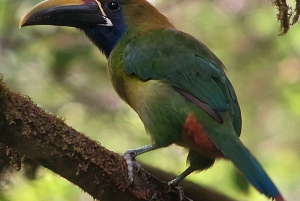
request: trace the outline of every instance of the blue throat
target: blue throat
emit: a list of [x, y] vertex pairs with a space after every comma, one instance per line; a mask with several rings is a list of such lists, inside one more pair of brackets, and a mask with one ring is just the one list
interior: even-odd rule
[[126, 29], [126, 27], [124, 23], [120, 22], [115, 24], [111, 27], [107, 26], [101, 26], [101, 25], [94, 27], [83, 28], [83, 30], [87, 36], [105, 55], [108, 58], [112, 50], [122, 36]]

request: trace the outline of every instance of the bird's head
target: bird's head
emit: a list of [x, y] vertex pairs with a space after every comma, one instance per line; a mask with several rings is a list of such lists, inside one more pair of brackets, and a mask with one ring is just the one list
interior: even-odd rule
[[133, 38], [153, 30], [163, 28], [174, 28], [164, 15], [163, 15], [149, 3], [145, 0], [46, 0], [36, 5], [26, 14], [21, 18], [19, 26], [21, 27], [35, 25], [50, 25], [76, 27], [84, 31], [94, 44], [98, 46], [101, 51], [108, 57], [112, 50], [126, 32], [127, 39]]

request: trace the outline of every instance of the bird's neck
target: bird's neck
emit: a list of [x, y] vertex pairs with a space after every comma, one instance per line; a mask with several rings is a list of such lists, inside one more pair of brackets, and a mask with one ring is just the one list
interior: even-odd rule
[[117, 26], [117, 28], [113, 27], [100, 26], [96, 28], [89, 28], [83, 29], [88, 38], [104, 53], [107, 58], [108, 58], [112, 50], [115, 46], [119, 40], [122, 36], [125, 31], [125, 25], [120, 25], [122, 26]]

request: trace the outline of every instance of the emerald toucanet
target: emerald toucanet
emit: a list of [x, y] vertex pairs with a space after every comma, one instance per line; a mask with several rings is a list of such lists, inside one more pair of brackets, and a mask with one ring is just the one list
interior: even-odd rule
[[169, 183], [169, 185], [175, 185], [192, 172], [206, 169], [213, 165], [216, 158], [228, 158], [258, 191], [277, 201], [282, 201], [283, 197], [261, 166], [239, 139], [242, 123], [240, 109], [234, 89], [224, 71], [224, 64], [205, 45], [192, 36], [176, 29], [163, 14], [145, 0], [49, 0], [39, 3], [20, 20], [20, 27], [34, 25], [46, 25], [69, 26], [83, 30], [86, 35], [105, 55], [108, 61], [108, 73], [113, 85], [119, 96], [135, 110], [141, 119], [147, 132], [151, 137], [153, 144], [137, 149], [127, 151], [124, 155], [128, 166], [130, 180], [133, 180], [133, 169], [137, 164], [134, 157], [151, 150], [168, 146], [174, 143], [187, 149], [189, 166], [183, 173]]

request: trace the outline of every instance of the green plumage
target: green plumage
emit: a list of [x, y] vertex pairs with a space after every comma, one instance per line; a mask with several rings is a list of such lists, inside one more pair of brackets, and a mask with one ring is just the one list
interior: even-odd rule
[[221, 61], [203, 44], [191, 36], [177, 30], [169, 29], [160, 29], [144, 35], [131, 42], [126, 46], [123, 57], [123, 67], [128, 74], [134, 74], [144, 81], [152, 79], [160, 80], [169, 85], [183, 90], [191, 94], [203, 102], [208, 104], [213, 110], [223, 112], [230, 112], [232, 116], [232, 120], [238, 136], [241, 130], [241, 115], [236, 96], [231, 84], [224, 72], [224, 67]]
[[159, 29], [143, 35], [125, 44], [123, 39], [116, 47], [111, 54], [108, 67], [113, 84], [120, 95], [139, 115], [145, 125], [146, 129], [153, 139], [154, 143], [165, 146], [180, 140], [182, 134], [182, 130], [188, 113], [193, 113], [203, 125], [204, 121], [208, 128], [221, 126], [202, 109], [175, 91], [174, 87], [181, 89], [191, 94], [201, 101], [208, 104], [215, 111], [221, 113], [222, 118], [226, 119], [225, 124], [232, 124], [237, 135], [239, 135], [241, 130], [241, 116], [235, 93], [229, 81], [224, 72], [224, 67], [221, 61], [203, 44], [190, 35], [184, 33], [174, 29]]

